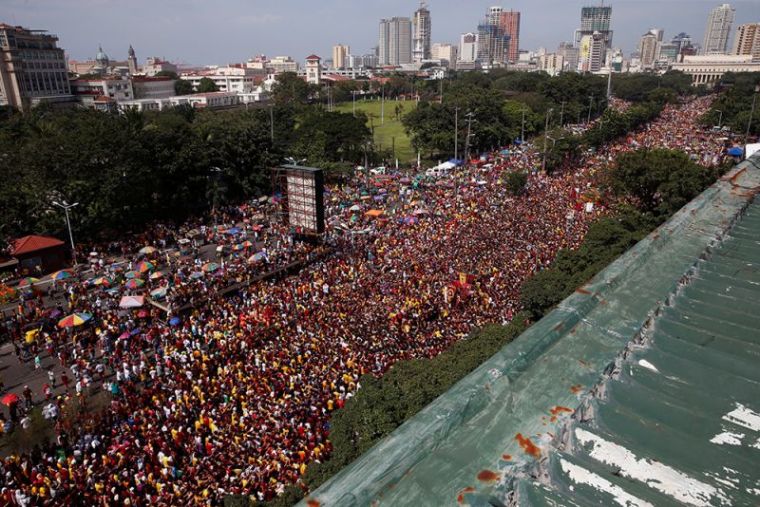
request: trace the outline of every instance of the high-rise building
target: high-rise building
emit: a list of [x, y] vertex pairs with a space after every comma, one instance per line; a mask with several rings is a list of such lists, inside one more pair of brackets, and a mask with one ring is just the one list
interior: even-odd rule
[[605, 47], [605, 52], [612, 48], [613, 31], [610, 29], [612, 8], [611, 6], [597, 6], [595, 7], [583, 7], [581, 11], [581, 19], [580, 28], [575, 31], [575, 43], [576, 47], [580, 47], [581, 39], [585, 36], [592, 36], [596, 33], [601, 34]]
[[747, 23], [737, 27], [732, 54], [737, 55], [751, 55], [754, 61], [760, 61], [760, 23]]
[[132, 46], [130, 44], [128, 52], [128, 61], [129, 75], [133, 75], [137, 74], [138, 70], [138, 64], [135, 52]]
[[510, 37], [503, 28], [502, 21], [502, 16], [504, 12], [502, 7], [494, 6], [489, 8], [484, 19], [478, 27], [478, 50], [477, 59], [483, 66], [499, 66], [509, 62]]
[[338, 69], [347, 67], [346, 59], [350, 53], [350, 46], [339, 44], [333, 47], [332, 55], [333, 59], [333, 68]]
[[579, 50], [579, 62], [578, 67], [581, 72], [596, 72], [600, 71], [603, 65], [606, 51], [605, 44], [605, 36], [599, 32], [595, 32], [590, 35], [585, 35], [581, 38]]
[[468, 63], [475, 62], [477, 58], [478, 46], [478, 33], [467, 33], [461, 34], [459, 49], [459, 61]]
[[712, 54], [726, 54], [728, 47], [728, 41], [735, 14], [735, 9], [728, 4], [722, 4], [712, 10], [708, 18], [703, 45], [703, 53], [707, 55]]
[[682, 32], [675, 36], [671, 39], [671, 43], [677, 46], [677, 54], [680, 55], [683, 48], [692, 46], [692, 41], [691, 37], [687, 34]]
[[431, 18], [430, 11], [427, 9], [426, 2], [421, 0], [419, 9], [414, 13], [413, 24], [413, 62], [418, 63], [431, 58]]
[[456, 68], [456, 63], [458, 59], [458, 49], [456, 45], [440, 43], [432, 44], [431, 53], [431, 58], [434, 60], [440, 60], [444, 66], [445, 65], [453, 69]]
[[32, 30], [0, 23], [0, 104], [23, 110], [43, 101], [67, 101], [72, 99], [65, 57], [63, 49], [57, 47], [58, 37], [41, 30]]
[[389, 19], [382, 19], [380, 22], [379, 39], [379, 52], [378, 57], [380, 66], [397, 66], [412, 63], [412, 23], [409, 18], [401, 17], [396, 17]]
[[508, 35], [510, 39], [508, 53], [508, 58], [510, 62], [516, 62], [519, 57], [520, 18], [520, 12], [510, 10], [509, 12], [504, 11], [500, 13], [499, 21], [500, 27], [505, 34]]
[[660, 56], [660, 50], [663, 33], [662, 29], [651, 29], [641, 37], [639, 45], [639, 52], [642, 69], [653, 69]]
[[574, 72], [578, 70], [579, 52], [579, 48], [575, 46], [572, 42], [561, 42], [557, 51], [557, 55], [562, 56], [564, 64], [564, 70]]

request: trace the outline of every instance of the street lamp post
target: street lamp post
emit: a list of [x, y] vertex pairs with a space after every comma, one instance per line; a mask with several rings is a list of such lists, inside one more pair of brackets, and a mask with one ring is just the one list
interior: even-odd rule
[[454, 127], [455, 133], [455, 147], [454, 156], [455, 160], [458, 160], [458, 115], [459, 107], [455, 107], [455, 129]]
[[547, 147], [548, 135], [549, 119], [554, 109], [551, 108], [547, 110], [545, 124], [544, 139], [543, 158], [542, 167], [542, 171], [545, 171], [546, 167], [546, 161]]
[[66, 221], [71, 245], [72, 253], [72, 260], [75, 267], [77, 264], [76, 253], [72, 230], [70, 222], [69, 210], [79, 205], [78, 201], [77, 203], [69, 204], [64, 200], [60, 203], [54, 200], [52, 204], [63, 209], [65, 212]]
[[749, 117], [745, 134], [745, 145], [747, 144], [754, 113], [755, 109], [758, 92], [760, 92], [760, 85], [756, 85], [754, 89], [753, 99], [752, 106]]
[[720, 129], [722, 125], [722, 121], [723, 111], [719, 110], [717, 110], [715, 111], [719, 112], [719, 117], [718, 128]]
[[590, 101], [589, 102], [589, 107], [587, 120], [587, 124], [589, 124], [591, 119], [591, 115], [593, 100], [594, 97], [593, 96], [589, 96]]
[[521, 136], [521, 145], [524, 145], [525, 141], [525, 127], [526, 111], [523, 107], [522, 113], [522, 117]]

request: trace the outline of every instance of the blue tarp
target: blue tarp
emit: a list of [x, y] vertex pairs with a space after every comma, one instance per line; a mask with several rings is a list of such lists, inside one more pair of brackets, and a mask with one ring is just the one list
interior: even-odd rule
[[744, 152], [742, 148], [738, 147], [733, 147], [729, 149], [728, 149], [727, 153], [731, 156], [742, 156]]

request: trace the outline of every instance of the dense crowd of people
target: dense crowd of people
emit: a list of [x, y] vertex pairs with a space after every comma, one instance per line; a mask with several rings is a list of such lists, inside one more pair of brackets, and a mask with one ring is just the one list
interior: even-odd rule
[[[176, 229], [158, 226], [143, 235], [107, 246], [94, 258], [92, 278], [61, 280], [58, 288], [68, 301], [58, 307], [22, 306], [12, 326], [20, 359], [47, 358], [56, 364], [49, 380], [62, 396], [26, 395], [6, 418], [5, 430], [22, 432], [28, 406], [41, 401], [47, 417], [55, 421], [55, 439], [28, 452], [8, 455], [0, 463], [0, 503], [12, 505], [218, 505], [227, 494], [249, 494], [266, 501], [303, 475], [310, 463], [330, 455], [329, 416], [353, 395], [363, 374], [382, 374], [398, 360], [434, 356], [485, 323], [509, 321], [519, 309], [519, 287], [528, 276], [551, 263], [560, 249], [578, 247], [590, 223], [610, 208], [595, 182], [616, 154], [646, 145], [686, 149], [704, 163], [716, 163], [723, 150], [716, 135], [698, 128], [696, 118], [710, 106], [707, 98], [667, 107], [659, 120], [596, 153], [583, 155], [581, 163], [550, 176], [540, 173], [540, 152], [527, 146], [498, 151], [438, 180], [411, 173], [355, 177], [349, 184], [329, 187], [326, 194], [329, 235], [324, 246], [295, 242], [287, 227], [270, 218], [278, 203], [254, 203], [222, 210], [213, 217], [221, 226], [193, 222]], [[65, 310], [93, 315], [84, 325], [73, 327], [44, 326], [31, 340], [24, 339], [28, 323], [53, 314], [61, 318]], [[119, 307], [122, 295], [160, 293], [171, 310]], [[517, 196], [506, 187], [506, 174], [516, 171], [529, 172], [527, 187]], [[275, 280], [256, 276], [300, 260], [304, 268]], [[225, 297], [216, 292], [235, 282], [241, 287]], [[99, 261], [108, 254], [124, 257], [123, 264]], [[186, 313], [175, 312], [182, 305], [193, 306]], [[98, 276], [111, 281], [95, 286]], [[92, 410], [100, 402], [107, 410]]]

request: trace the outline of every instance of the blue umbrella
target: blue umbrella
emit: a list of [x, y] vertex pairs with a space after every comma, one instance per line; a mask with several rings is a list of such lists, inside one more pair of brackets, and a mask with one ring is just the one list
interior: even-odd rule
[[179, 317], [172, 317], [169, 321], [170, 326], [176, 326], [180, 324], [181, 320]]
[[728, 156], [732, 156], [736, 157], [738, 156], [742, 156], [744, 152], [742, 148], [738, 147], [733, 147], [727, 150]]
[[242, 230], [236, 227], [234, 227], [227, 230], [226, 233], [232, 235], [236, 235], [240, 233], [241, 231]]

